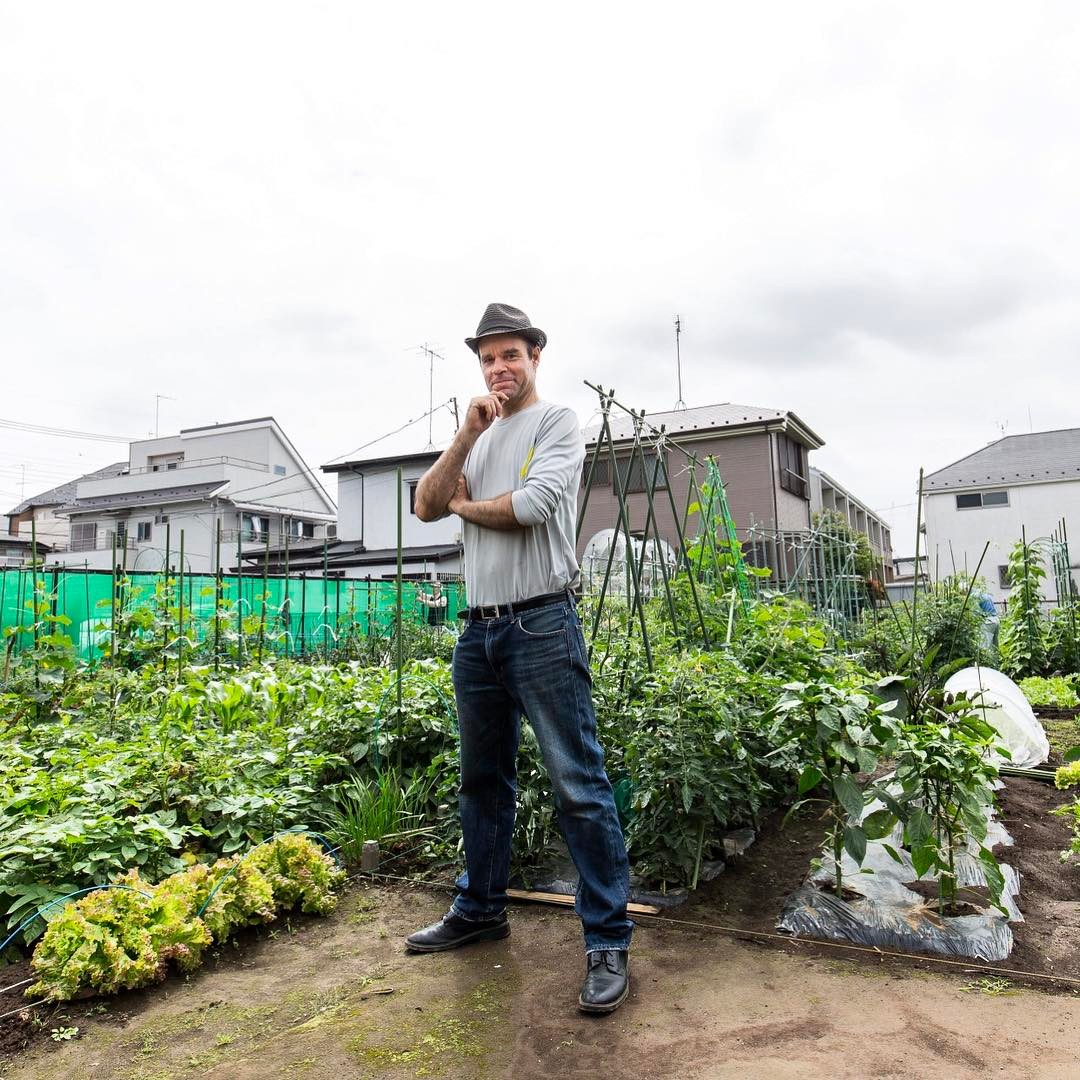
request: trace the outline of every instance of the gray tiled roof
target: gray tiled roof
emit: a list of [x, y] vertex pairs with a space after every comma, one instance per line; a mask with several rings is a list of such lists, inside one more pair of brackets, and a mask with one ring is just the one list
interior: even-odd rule
[[925, 477], [924, 489], [928, 491], [961, 488], [975, 488], [990, 485], [1010, 485], [1080, 478], [1080, 428], [1007, 436]]
[[[668, 433], [673, 434], [779, 421], [788, 416], [787, 412], [770, 408], [732, 403], [721, 403], [712, 405], [669, 411], [646, 413], [645, 421], [655, 427], [665, 426]], [[633, 434], [633, 422], [628, 414], [617, 408], [613, 408], [610, 415], [610, 425], [614, 439], [632, 438]], [[592, 441], [599, 437], [601, 426], [597, 424], [586, 428], [584, 433], [587, 441]]]
[[203, 499], [215, 493], [224, 486], [224, 482], [218, 480], [186, 485], [177, 485], [166, 488], [156, 488], [148, 491], [106, 495], [80, 499], [73, 499], [61, 508], [66, 513], [76, 513], [100, 510], [110, 510], [142, 506], [154, 506]]
[[35, 506], [51, 506], [69, 503], [75, 498], [77, 486], [81, 481], [108, 478], [121, 475], [128, 469], [129, 464], [127, 460], [111, 464], [100, 469], [75, 478], [65, 483], [24, 500], [13, 509], [7, 512], [7, 516], [15, 516], [23, 513]]

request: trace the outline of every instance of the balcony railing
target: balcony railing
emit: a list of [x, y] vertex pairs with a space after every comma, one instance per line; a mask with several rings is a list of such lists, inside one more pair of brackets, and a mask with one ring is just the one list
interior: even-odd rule
[[214, 464], [226, 464], [268, 473], [270, 469], [268, 464], [232, 456], [215, 456], [199, 459], [186, 459], [166, 464], [159, 464], [130, 469], [125, 475], [138, 475], [157, 472], [161, 473]]
[[[53, 545], [53, 552], [84, 552], [108, 550], [112, 550], [114, 541], [114, 534], [110, 531], [91, 538], [70, 539]], [[132, 550], [136, 548], [138, 543], [135, 537], [129, 534], [115, 537], [115, 541], [117, 550], [127, 549]]]

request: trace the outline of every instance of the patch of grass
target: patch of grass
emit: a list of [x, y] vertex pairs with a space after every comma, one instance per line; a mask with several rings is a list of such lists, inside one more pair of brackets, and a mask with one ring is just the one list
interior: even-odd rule
[[1007, 978], [982, 978], [973, 981], [959, 988], [960, 993], [981, 993], [988, 996], [1006, 996], [1018, 993]]
[[327, 814], [328, 834], [340, 848], [342, 860], [347, 863], [359, 862], [365, 841], [388, 839], [425, 831], [420, 826], [434, 781], [419, 775], [404, 787], [395, 770], [390, 769], [371, 780], [355, 775], [337, 791], [335, 807]]
[[1042, 719], [1041, 723], [1046, 733], [1052, 750], [1062, 755], [1071, 748], [1080, 745], [1080, 717], [1069, 719]]
[[375, 920], [378, 907], [377, 901], [373, 898], [362, 894], [358, 899], [352, 913], [347, 917], [349, 922], [354, 925], [364, 925]]
[[368, 1031], [357, 1036], [346, 1045], [361, 1061], [379, 1071], [392, 1067], [407, 1067], [417, 1078], [436, 1076], [467, 1059], [471, 1060], [470, 1074], [479, 1077], [485, 1074], [486, 1059], [492, 1048], [493, 1025], [501, 1018], [505, 1005], [505, 997], [493, 981], [481, 984], [457, 1001], [396, 1033], [393, 1041], [370, 1043]]

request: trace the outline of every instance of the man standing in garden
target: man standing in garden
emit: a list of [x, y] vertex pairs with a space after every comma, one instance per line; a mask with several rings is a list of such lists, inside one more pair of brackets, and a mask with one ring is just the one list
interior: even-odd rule
[[438, 922], [407, 937], [406, 946], [416, 952], [435, 952], [509, 935], [505, 913], [516, 800], [516, 760], [521, 716], [526, 715], [536, 735], [553, 789], [560, 827], [580, 876], [575, 906], [583, 925], [587, 962], [578, 1007], [587, 1012], [610, 1013], [629, 993], [628, 953], [633, 925], [627, 917], [629, 878], [626, 850], [597, 735], [587, 654], [575, 603], [578, 569], [575, 548], [577, 490], [584, 459], [584, 444], [574, 411], [539, 399], [535, 376], [548, 338], [518, 308], [491, 303], [467, 345], [477, 355], [488, 393], [472, 399], [456, 438], [417, 485], [416, 515], [428, 522], [453, 512], [463, 520], [466, 591], [471, 606], [454, 653], [453, 672], [461, 745], [460, 810], [466, 863], [451, 910]]

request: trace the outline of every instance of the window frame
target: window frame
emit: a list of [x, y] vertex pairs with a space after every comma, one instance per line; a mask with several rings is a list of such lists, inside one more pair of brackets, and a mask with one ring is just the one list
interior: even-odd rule
[[[1004, 489], [992, 489], [969, 492], [956, 492], [955, 497], [955, 510], [960, 511], [988, 508], [1008, 508], [1011, 504], [1008, 488]], [[986, 496], [1004, 496], [1003, 501], [986, 502]], [[980, 501], [976, 503], [970, 503], [966, 505], [961, 505], [961, 500], [970, 500], [976, 498]]]
[[778, 461], [780, 485], [782, 489], [804, 500], [809, 500], [809, 483], [807, 475], [807, 465], [806, 448], [784, 432], [779, 432], [777, 441], [778, 449]]

